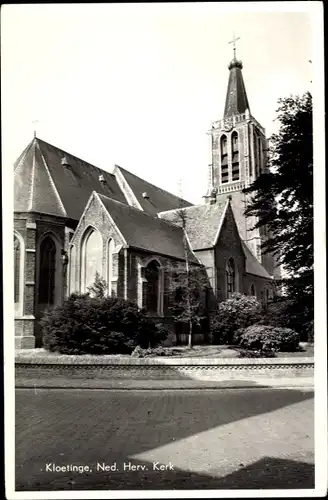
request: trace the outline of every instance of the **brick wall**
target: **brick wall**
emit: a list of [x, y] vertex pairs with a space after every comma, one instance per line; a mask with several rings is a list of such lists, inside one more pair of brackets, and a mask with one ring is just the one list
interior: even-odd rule
[[232, 212], [231, 207], [228, 207], [225, 219], [221, 229], [219, 239], [215, 251], [215, 260], [217, 276], [218, 296], [218, 300], [225, 300], [227, 297], [226, 272], [226, 266], [229, 259], [232, 258], [235, 264], [236, 280], [236, 291], [243, 293], [244, 288], [245, 268], [245, 258], [237, 228]]

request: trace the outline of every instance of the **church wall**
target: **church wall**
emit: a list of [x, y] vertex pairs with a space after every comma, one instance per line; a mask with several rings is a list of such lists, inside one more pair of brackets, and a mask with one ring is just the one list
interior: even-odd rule
[[232, 258], [234, 262], [236, 275], [235, 280], [236, 287], [235, 291], [243, 293], [244, 289], [245, 265], [245, 256], [241, 244], [238, 232], [231, 209], [229, 208], [227, 211], [223, 225], [221, 229], [219, 239], [215, 249], [215, 258], [217, 277], [217, 295], [219, 301], [225, 300], [227, 296], [226, 269], [227, 263], [230, 258]]
[[270, 299], [275, 293], [274, 286], [270, 280], [254, 275], [247, 273], [245, 277], [244, 284], [244, 293], [247, 295], [251, 295], [251, 286], [254, 285], [255, 289], [255, 294], [258, 300], [265, 303], [267, 295], [266, 292], [267, 288], [270, 292]]
[[39, 267], [40, 263], [40, 251], [39, 249], [40, 241], [47, 232], [51, 232], [54, 236], [57, 242], [56, 288], [55, 293], [59, 304], [62, 298], [63, 284], [63, 279], [61, 261], [59, 254], [60, 248], [63, 248], [64, 242], [64, 219], [35, 213], [15, 213], [14, 220], [14, 228], [23, 241], [23, 272], [22, 289], [22, 302], [19, 307], [15, 312], [15, 344], [17, 348], [31, 348], [41, 346], [41, 334], [39, 324], [43, 311], [38, 302]]
[[217, 293], [217, 275], [215, 267], [215, 253], [214, 249], [205, 250], [195, 251], [194, 253], [197, 258], [201, 264], [205, 267], [206, 272], [212, 292], [216, 297]]
[[86, 211], [83, 215], [70, 242], [70, 246], [74, 245], [76, 249], [75, 270], [75, 285], [76, 291], [81, 291], [81, 254], [83, 242], [83, 237], [86, 229], [90, 226], [99, 231], [102, 237], [102, 277], [108, 282], [107, 264], [108, 260], [108, 241], [113, 238], [115, 247], [112, 259], [112, 287], [114, 295], [124, 297], [124, 282], [125, 278], [124, 269], [125, 264], [122, 246], [124, 242], [103, 208], [97, 199], [93, 197]]

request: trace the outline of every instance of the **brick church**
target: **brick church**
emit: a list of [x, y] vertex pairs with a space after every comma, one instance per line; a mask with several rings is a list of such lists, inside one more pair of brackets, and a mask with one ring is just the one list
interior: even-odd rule
[[[209, 133], [212, 161], [209, 167], [208, 189], [202, 205], [195, 205], [149, 183], [117, 165], [111, 174], [35, 137], [16, 161], [14, 167], [14, 272], [15, 340], [16, 348], [31, 348], [42, 345], [39, 321], [46, 309], [59, 304], [72, 292], [85, 292], [93, 282], [97, 271], [108, 283], [108, 294], [136, 301], [162, 322], [169, 316], [166, 298], [167, 270], [186, 261], [186, 240], [189, 261], [206, 271], [212, 294], [221, 302], [236, 292], [252, 295], [265, 302], [275, 294], [274, 281], [278, 274], [274, 258], [261, 252], [261, 244], [267, 236], [265, 230], [252, 230], [255, 221], [244, 216], [246, 197], [241, 191], [266, 170], [266, 155], [267, 145], [264, 129], [251, 114], [242, 73], [242, 63], [234, 57], [229, 66], [229, 78], [223, 118], [212, 123]], [[177, 217], [177, 209], [183, 209], [186, 215], [184, 229]]]

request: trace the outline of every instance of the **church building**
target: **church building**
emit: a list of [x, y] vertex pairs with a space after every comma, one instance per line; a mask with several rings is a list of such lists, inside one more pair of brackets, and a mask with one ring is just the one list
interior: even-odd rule
[[[208, 188], [203, 205], [195, 205], [149, 183], [116, 164], [111, 174], [35, 137], [16, 161], [14, 167], [14, 272], [15, 340], [16, 348], [31, 348], [43, 346], [39, 322], [46, 309], [62, 303], [64, 298], [74, 292], [85, 292], [94, 281], [97, 271], [108, 283], [108, 294], [135, 301], [161, 322], [169, 318], [167, 299], [167, 271], [188, 261], [195, 266], [201, 266], [207, 276], [212, 295], [219, 301], [227, 299], [234, 292], [254, 295], [264, 303], [275, 294], [274, 282], [278, 272], [273, 256], [261, 254], [261, 244], [267, 236], [265, 229], [252, 230], [255, 220], [244, 216], [247, 199], [242, 190], [253, 182], [266, 168], [266, 156], [267, 144], [264, 129], [251, 114], [242, 74], [242, 63], [234, 57], [229, 66], [229, 79], [223, 119], [213, 122], [209, 133], [211, 148]], [[182, 209], [185, 215], [183, 225], [178, 216]], [[173, 330], [171, 341], [175, 339]]]

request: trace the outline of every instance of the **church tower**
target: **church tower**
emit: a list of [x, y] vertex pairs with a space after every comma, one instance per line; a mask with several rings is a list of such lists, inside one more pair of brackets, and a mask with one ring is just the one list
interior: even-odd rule
[[243, 65], [241, 61], [236, 59], [234, 46], [234, 56], [229, 65], [229, 78], [223, 118], [217, 121], [213, 121], [208, 133], [210, 141], [210, 154], [208, 188], [205, 198], [207, 203], [214, 203], [218, 201], [225, 201], [229, 194], [231, 198], [231, 203], [238, 228], [241, 237], [247, 244], [257, 258], [272, 276], [274, 272], [274, 261], [272, 256], [263, 254], [261, 250], [261, 243], [266, 237], [266, 229], [262, 228], [254, 230], [250, 229], [257, 223], [254, 217], [245, 217], [244, 213], [248, 196], [241, 191], [246, 187], [250, 186], [259, 175], [267, 171], [267, 142], [264, 129], [252, 115], [250, 109], [242, 72]]

